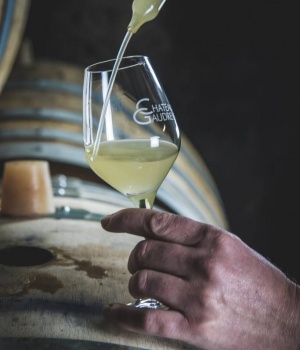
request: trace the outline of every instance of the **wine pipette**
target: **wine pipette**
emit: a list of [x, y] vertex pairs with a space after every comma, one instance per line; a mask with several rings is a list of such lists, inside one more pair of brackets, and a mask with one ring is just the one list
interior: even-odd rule
[[[95, 144], [93, 151], [93, 157], [98, 153], [100, 141], [103, 126], [104, 114], [106, 119], [111, 119], [111, 115], [107, 115], [107, 110], [113, 86], [117, 73], [120, 64], [126, 48], [133, 34], [135, 34], [142, 25], [147, 22], [153, 20], [157, 16], [166, 0], [134, 0], [132, 6], [132, 17], [130, 22], [127, 28], [126, 34], [119, 51], [115, 62], [106, 93], [104, 97], [104, 104], [102, 110], [99, 124], [96, 137]], [[108, 139], [114, 139], [113, 132], [112, 128], [108, 128], [111, 123], [107, 123], [108, 130], [107, 131]]]

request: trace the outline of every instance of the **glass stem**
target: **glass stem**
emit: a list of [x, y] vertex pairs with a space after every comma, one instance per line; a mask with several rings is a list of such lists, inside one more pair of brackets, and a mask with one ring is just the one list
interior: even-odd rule
[[[158, 301], [154, 299], [150, 298], [146, 299], [138, 299], [133, 303], [126, 304], [132, 306], [133, 306], [137, 308], [159, 309], [164, 310], [168, 310], [168, 307], [167, 307]], [[147, 199], [140, 199], [138, 203], [138, 207], [141, 208], [151, 209], [152, 208]]]

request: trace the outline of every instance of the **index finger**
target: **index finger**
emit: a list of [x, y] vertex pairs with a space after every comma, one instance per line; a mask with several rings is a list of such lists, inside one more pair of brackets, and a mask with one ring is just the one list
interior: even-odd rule
[[136, 209], [124, 209], [105, 217], [101, 222], [103, 228], [108, 231], [115, 232], [125, 232], [150, 239], [154, 239], [169, 242], [190, 246], [198, 245], [203, 238], [210, 232], [216, 230], [213, 226], [195, 221], [191, 219], [174, 214], [164, 212], [150, 209]]

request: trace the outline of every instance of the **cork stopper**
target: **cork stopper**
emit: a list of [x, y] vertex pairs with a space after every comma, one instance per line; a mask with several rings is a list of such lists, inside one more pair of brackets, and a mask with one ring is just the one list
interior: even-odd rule
[[44, 215], [54, 213], [55, 209], [50, 174], [49, 165], [47, 161], [25, 160], [27, 161], [10, 161], [5, 163], [4, 168], [2, 187], [1, 213], [13, 216], [27, 216]]

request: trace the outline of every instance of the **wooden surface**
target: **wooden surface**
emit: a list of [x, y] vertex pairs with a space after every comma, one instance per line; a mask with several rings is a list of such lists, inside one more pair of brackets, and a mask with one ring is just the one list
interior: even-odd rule
[[[128, 280], [130, 276], [127, 270], [128, 255], [140, 238], [125, 234], [114, 234], [103, 231], [99, 222], [95, 221], [60, 219], [49, 218], [14, 220], [2, 218], [0, 220], [0, 250], [15, 246], [37, 247], [45, 249], [53, 254], [54, 259], [43, 265], [27, 267], [19, 267], [0, 265], [0, 338], [42, 338], [84, 340], [128, 346], [143, 349], [189, 349], [182, 344], [176, 342], [119, 331], [102, 318], [102, 309], [105, 304], [113, 302], [127, 303], [133, 301], [127, 290]], [[107, 205], [99, 202], [66, 197], [56, 199], [56, 206], [66, 205], [104, 214], [117, 210], [119, 205]]]

